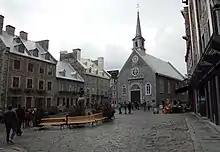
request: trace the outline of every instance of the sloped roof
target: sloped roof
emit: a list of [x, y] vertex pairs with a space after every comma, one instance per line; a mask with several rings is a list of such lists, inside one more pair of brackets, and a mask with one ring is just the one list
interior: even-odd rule
[[167, 62], [165, 61], [148, 54], [139, 52], [140, 51], [135, 50], [139, 55], [146, 63], [147, 64], [149, 65], [154, 72], [159, 74], [160, 75], [176, 79], [180, 80], [184, 80], [185, 77], [169, 62]]
[[[0, 36], [1, 41], [2, 40], [5, 45], [5, 46], [10, 48], [10, 52], [15, 54], [31, 58], [39, 60], [50, 63], [56, 64], [57, 61], [56, 60], [47, 50], [45, 50], [37, 43], [33, 41], [28, 40], [24, 40], [17, 36], [12, 36], [8, 34], [7, 34], [4, 30]], [[19, 52], [15, 47], [16, 46], [21, 44], [23, 44], [25, 47], [24, 53]], [[33, 50], [36, 49], [38, 50], [38, 57], [33, 56], [32, 54], [32, 50]], [[49, 53], [50, 57], [50, 59], [49, 60], [45, 59], [45, 54], [48, 53]], [[13, 39], [17, 38], [21, 40], [20, 43], [18, 43]]]
[[86, 59], [82, 58], [79, 60], [78, 61], [86, 70], [86, 74], [92, 75], [105, 78], [108, 79], [112, 78], [111, 77], [111, 75], [103, 69], [101, 69], [90, 59]]
[[[83, 82], [84, 82], [84, 80], [78, 73], [69, 63], [62, 61], [58, 61], [56, 67], [56, 77], [59, 78], [70, 80], [78, 81]], [[65, 75], [60, 74], [65, 70]]]

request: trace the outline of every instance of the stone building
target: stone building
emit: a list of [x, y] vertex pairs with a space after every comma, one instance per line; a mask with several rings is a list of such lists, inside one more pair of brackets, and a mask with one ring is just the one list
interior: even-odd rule
[[117, 82], [119, 71], [120, 70], [110, 70], [112, 71], [107, 71], [111, 76], [110, 85], [109, 92], [108, 90], [108, 95], [111, 101], [115, 103], [116, 105], [117, 103], [117, 91], [116, 86], [117, 88]]
[[34, 107], [46, 109], [53, 105], [55, 91], [54, 90], [55, 85], [56, 81], [56, 64], [57, 62], [49, 52], [48, 49], [49, 44], [49, 40], [37, 41], [35, 42], [28, 40], [28, 33], [21, 31], [19, 36], [15, 36], [15, 27], [7, 24], [5, 32], [3, 28], [4, 17], [0, 16], [0, 54], [4, 54], [3, 60], [1, 62], [1, 80], [2, 86], [1, 90], [2, 96], [1, 104], [3, 107], [11, 103], [13, 107], [20, 103], [21, 105], [29, 108]]
[[71, 64], [76, 71], [81, 75], [85, 82], [84, 91], [85, 89], [85, 94], [87, 97], [87, 102], [89, 103], [94, 102], [98, 102], [98, 103], [104, 100], [107, 96], [107, 90], [109, 89], [109, 85], [111, 77], [109, 73], [104, 70], [104, 58], [100, 56], [97, 60], [85, 59], [81, 57], [81, 49], [73, 49], [72, 52], [68, 53], [67, 51], [61, 51], [60, 54], [60, 61], [65, 61]]
[[[216, 124], [220, 125], [220, 96], [219, 98], [220, 90], [219, 92], [220, 79], [219, 81], [220, 75], [219, 71], [220, 65], [220, 57], [219, 53], [220, 49], [220, 0], [202, 0], [198, 1], [192, 0], [184, 0], [184, 2], [188, 8], [189, 19], [190, 31], [190, 37], [188, 41], [191, 40], [192, 53], [187, 55], [188, 60], [186, 60], [187, 64], [187, 68], [192, 70], [188, 71], [189, 78], [187, 87], [189, 94], [189, 101], [191, 101], [192, 109], [197, 113], [203, 116], [207, 117]], [[190, 62], [194, 63], [193, 64], [191, 69]], [[189, 56], [192, 55], [192, 57]]]
[[55, 104], [58, 106], [60, 105], [69, 107], [70, 106], [75, 105], [79, 95], [80, 88], [84, 88], [84, 81], [83, 79], [73, 67], [67, 62], [62, 61], [58, 61], [56, 71], [57, 87], [56, 85], [57, 90], [58, 90], [56, 95], [55, 95], [57, 103]]
[[127, 60], [123, 66], [118, 76], [117, 86], [118, 100], [120, 102], [129, 101], [133, 102], [136, 101], [143, 104], [143, 101], [150, 101], [155, 100], [157, 104], [167, 99], [185, 101], [186, 99], [186, 94], [181, 94], [175, 95], [175, 89], [183, 83], [184, 77], [171, 63], [162, 60], [150, 55], [145, 52], [144, 41], [146, 40], [142, 37], [139, 13], [138, 11], [137, 16], [136, 36], [133, 40], [133, 48], [131, 53]]

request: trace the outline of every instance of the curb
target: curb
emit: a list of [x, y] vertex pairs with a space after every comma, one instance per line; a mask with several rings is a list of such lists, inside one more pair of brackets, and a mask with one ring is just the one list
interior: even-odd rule
[[193, 125], [190, 125], [188, 118], [185, 118], [186, 123], [187, 125], [188, 131], [190, 135], [191, 139], [193, 143], [193, 148], [194, 152], [204, 152], [203, 147], [202, 149], [201, 143], [197, 140], [196, 139], [195, 134], [194, 136], [195, 132], [195, 131], [193, 127], [191, 126]]

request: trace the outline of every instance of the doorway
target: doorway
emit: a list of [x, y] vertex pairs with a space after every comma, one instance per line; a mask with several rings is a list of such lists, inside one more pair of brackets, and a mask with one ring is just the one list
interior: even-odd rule
[[140, 103], [140, 90], [136, 90], [138, 91], [131, 91], [131, 102], [135, 102], [135, 101], [139, 103]]

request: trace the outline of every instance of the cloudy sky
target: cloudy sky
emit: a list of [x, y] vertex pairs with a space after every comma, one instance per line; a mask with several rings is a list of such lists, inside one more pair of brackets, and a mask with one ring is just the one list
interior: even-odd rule
[[70, 51], [74, 48], [82, 48], [82, 57], [95, 59], [99, 56], [105, 56], [105, 69], [120, 69], [131, 52], [132, 44], [132, 39], [135, 35], [137, 4], [140, 4], [140, 15], [142, 30], [142, 34], [146, 41], [146, 52], [157, 57], [170, 62], [182, 73], [186, 73], [184, 58], [185, 54], [185, 41], [181, 38], [184, 34], [184, 21], [180, 11], [183, 6], [180, 0], [0, 0], [0, 12], [5, 18], [5, 25], [9, 24], [16, 27], [16, 32], [17, 34], [22, 30], [26, 31], [30, 40], [35, 40], [50, 39], [50, 51], [54, 56], [55, 58], [59, 59], [59, 52], [65, 50]]

